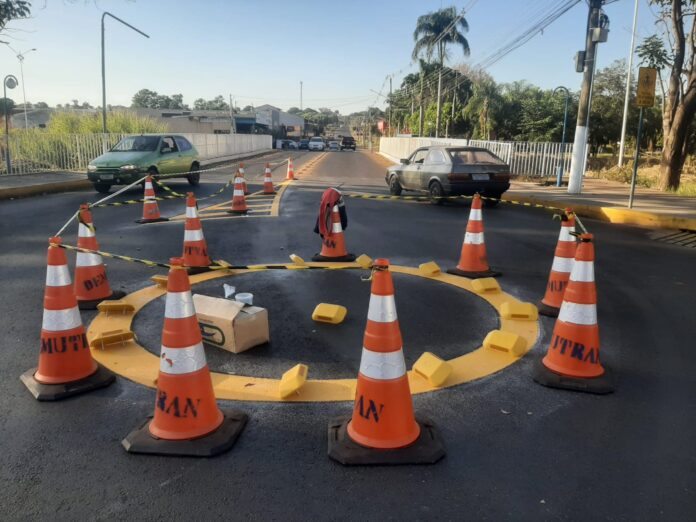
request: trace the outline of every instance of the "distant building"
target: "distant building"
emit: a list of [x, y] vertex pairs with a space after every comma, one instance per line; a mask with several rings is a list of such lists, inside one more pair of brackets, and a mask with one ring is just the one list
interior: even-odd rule
[[160, 109], [134, 108], [129, 110], [135, 113], [139, 116], [148, 117], [166, 125], [169, 132], [195, 133], [218, 134], [229, 134], [233, 132], [232, 125], [232, 121], [229, 111], [219, 110], [198, 110], [176, 109]]
[[257, 124], [267, 126], [273, 133], [279, 133], [285, 137], [300, 137], [304, 135], [305, 129], [305, 122], [304, 118], [285, 112], [278, 108], [271, 105], [266, 104], [255, 108], [256, 120]]

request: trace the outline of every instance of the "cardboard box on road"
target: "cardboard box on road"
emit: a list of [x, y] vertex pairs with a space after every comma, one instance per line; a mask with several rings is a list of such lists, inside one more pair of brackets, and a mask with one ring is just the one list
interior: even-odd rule
[[236, 301], [197, 294], [193, 294], [193, 300], [204, 343], [224, 349], [233, 353], [239, 353], [269, 341], [269, 331], [268, 314], [266, 309], [254, 306], [247, 306]]

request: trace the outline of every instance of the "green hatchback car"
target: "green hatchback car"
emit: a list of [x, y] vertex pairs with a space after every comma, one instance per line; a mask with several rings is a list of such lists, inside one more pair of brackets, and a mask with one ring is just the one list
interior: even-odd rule
[[122, 139], [108, 152], [92, 160], [88, 166], [88, 178], [93, 184], [96, 190], [101, 193], [108, 193], [112, 185], [128, 185], [148, 174], [155, 176], [164, 175], [168, 177], [185, 177], [191, 185], [199, 185], [200, 173], [194, 172], [200, 169], [199, 155], [194, 146], [183, 136], [162, 134], [160, 135], [143, 135], [129, 136]]

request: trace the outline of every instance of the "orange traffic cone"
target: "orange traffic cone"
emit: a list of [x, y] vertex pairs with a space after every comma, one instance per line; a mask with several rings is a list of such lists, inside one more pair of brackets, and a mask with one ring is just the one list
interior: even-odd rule
[[239, 171], [239, 175], [243, 180], [243, 190], [245, 195], [249, 195], [250, 192], [248, 191], [247, 184], [245, 178], [245, 174], [244, 163], [240, 163]]
[[267, 163], [265, 168], [264, 177], [263, 194], [271, 195], [276, 193], [273, 183], [271, 171], [269, 162]]
[[539, 313], [551, 317], [557, 317], [563, 299], [563, 295], [569, 279], [572, 268], [576, 250], [576, 240], [573, 234], [575, 233], [575, 219], [574, 215], [570, 209], [566, 209], [565, 213], [561, 217], [561, 227], [553, 261], [548, 280], [546, 292], [544, 297], [538, 305]]
[[187, 192], [185, 229], [183, 253], [184, 266], [188, 269], [189, 274], [201, 273], [209, 270], [212, 263], [207, 251], [207, 243], [204, 236], [201, 222], [199, 218], [196, 199], [192, 192]]
[[343, 230], [341, 223], [340, 214], [338, 205], [333, 205], [331, 213], [331, 228], [328, 229], [322, 240], [322, 245], [321, 252], [312, 257], [312, 261], [337, 262], [351, 262], [355, 260], [355, 255], [348, 252], [346, 248]]
[[295, 179], [294, 174], [294, 169], [293, 162], [292, 158], [288, 158], [288, 164], [287, 171], [286, 180], [293, 180]]
[[248, 212], [248, 208], [246, 204], [244, 189], [243, 185], [244, 179], [237, 174], [234, 181], [234, 188], [233, 193], [232, 206], [228, 213], [235, 214], [245, 214]]
[[142, 223], [140, 224], [168, 221], [168, 218], [161, 217], [156, 199], [151, 176], [148, 176], [145, 181], [144, 190], [143, 217], [135, 222]]
[[78, 308], [64, 250], [59, 247], [62, 238], [52, 237], [49, 241], [44, 307], [38, 368], [32, 368], [19, 377], [36, 399], [45, 401], [61, 399], [107, 386], [116, 380], [114, 374], [97, 364], [92, 357]]
[[573, 266], [553, 332], [548, 352], [539, 365], [533, 380], [545, 386], [602, 394], [613, 392], [613, 385], [600, 361], [600, 343], [596, 307], [597, 298], [594, 274], [594, 251], [592, 234], [581, 234]]
[[344, 464], [405, 464], [434, 463], [444, 456], [444, 449], [438, 432], [430, 422], [415, 418], [402, 347], [402, 340], [395, 306], [393, 281], [389, 269], [389, 260], [377, 259], [373, 266], [371, 293], [352, 418], [338, 419], [329, 424], [329, 456]]
[[448, 273], [472, 278], [493, 277], [501, 275], [500, 272], [492, 271], [488, 264], [484, 236], [484, 231], [482, 215], [482, 202], [479, 194], [476, 194], [473, 199], [462, 248], [459, 262], [456, 268], [447, 270]]
[[171, 258], [168, 278], [159, 372], [156, 396], [154, 418], [130, 434], [121, 442], [127, 451], [135, 453], [187, 456], [213, 456], [228, 450], [232, 447], [247, 421], [247, 416], [243, 413], [235, 411], [222, 412], [217, 405], [190, 289], [189, 279], [181, 258]]
[[[117, 300], [125, 296], [125, 292], [111, 289], [107, 276], [105, 267], [101, 256], [97, 254], [77, 252], [76, 258], [74, 292], [80, 309], [94, 310], [102, 300]], [[93, 250], [100, 250], [95, 234], [95, 230], [89, 204], [81, 204], [78, 216], [79, 225], [77, 247]]]

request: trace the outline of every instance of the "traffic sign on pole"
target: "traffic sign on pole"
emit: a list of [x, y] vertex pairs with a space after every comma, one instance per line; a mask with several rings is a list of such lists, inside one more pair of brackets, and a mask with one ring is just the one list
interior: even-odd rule
[[655, 90], [657, 69], [646, 67], [640, 67], [639, 70], [638, 82], [636, 96], [636, 105], [641, 108], [653, 106], [655, 101]]

